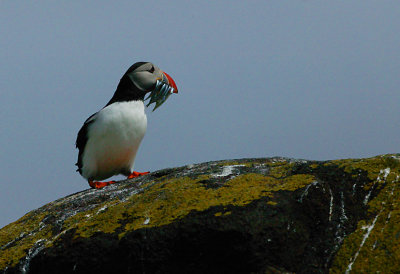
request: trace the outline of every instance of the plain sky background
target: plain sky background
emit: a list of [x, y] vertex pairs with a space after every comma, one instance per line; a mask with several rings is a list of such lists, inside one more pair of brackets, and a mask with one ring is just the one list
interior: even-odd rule
[[136, 171], [153, 171], [164, 168], [221, 159], [280, 156], [320, 160], [367, 157], [388, 153], [398, 153], [400, 146], [400, 1], [294, 1], [195, 1], [10, 1], [0, 0], [0, 33], [0, 227], [16, 220], [24, 214], [53, 200], [88, 188], [88, 183], [74, 170], [78, 151], [75, 147], [76, 134], [87, 117], [102, 108], [112, 96], [121, 77], [130, 65], [138, 61], [151, 61], [170, 74], [176, 82], [180, 91], [154, 112], [148, 111], [148, 130], [139, 150], [135, 166]]

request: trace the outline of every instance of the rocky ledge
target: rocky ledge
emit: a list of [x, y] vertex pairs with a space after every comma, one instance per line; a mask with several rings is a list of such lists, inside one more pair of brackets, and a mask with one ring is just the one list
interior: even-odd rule
[[399, 189], [400, 155], [391, 154], [365, 159], [352, 159], [328, 161], [314, 161], [279, 158], [242, 159], [210, 162], [162, 170], [131, 180], [126, 180], [99, 190], [90, 189], [62, 198], [30, 212], [17, 221], [8, 225], [0, 230], [0, 270], [4, 273], [293, 273], [362, 273], [380, 271], [384, 273], [398, 272], [400, 268], [400, 193]]

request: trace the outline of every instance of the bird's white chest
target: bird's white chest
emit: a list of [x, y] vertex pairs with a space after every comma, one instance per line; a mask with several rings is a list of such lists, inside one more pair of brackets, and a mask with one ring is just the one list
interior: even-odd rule
[[88, 133], [88, 139], [83, 157], [83, 177], [101, 180], [130, 170], [134, 162], [137, 151], [147, 129], [147, 119], [145, 114], [143, 101], [132, 101], [130, 102], [118, 102], [110, 105], [98, 112], [93, 123], [89, 126]]

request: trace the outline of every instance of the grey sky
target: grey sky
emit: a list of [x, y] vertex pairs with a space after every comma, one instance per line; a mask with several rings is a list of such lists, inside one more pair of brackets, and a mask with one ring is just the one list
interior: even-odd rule
[[135, 167], [136, 171], [148, 171], [211, 160], [235, 158], [281, 156], [321, 160], [327, 159], [369, 157], [379, 154], [399, 152], [400, 92], [400, 1], [285, 1], [218, 1], [208, 4], [198, 1], [38, 1], [0, 1], [0, 32], [0, 173], [1, 177], [0, 200], [0, 227], [14, 221], [27, 212], [55, 199], [88, 188], [87, 182], [75, 172], [77, 152], [74, 146], [76, 135], [84, 120], [107, 103], [126, 69], [136, 61], [152, 61], [175, 79], [180, 91], [155, 112], [148, 111], [148, 130], [137, 157]]

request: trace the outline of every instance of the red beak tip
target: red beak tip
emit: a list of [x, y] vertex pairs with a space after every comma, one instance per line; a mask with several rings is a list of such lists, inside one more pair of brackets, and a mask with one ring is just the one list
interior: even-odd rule
[[174, 92], [172, 93], [178, 93], [178, 89], [175, 82], [170, 75], [165, 72], [163, 72], [167, 78], [169, 83], [172, 87], [173, 89], [174, 87]]

